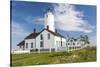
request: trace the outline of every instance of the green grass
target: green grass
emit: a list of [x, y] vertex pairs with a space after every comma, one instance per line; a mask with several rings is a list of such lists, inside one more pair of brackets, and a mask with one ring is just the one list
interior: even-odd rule
[[72, 51], [66, 52], [68, 51], [63, 52], [59, 52], [45, 53], [39, 53], [41, 54], [37, 53], [23, 54], [12, 54], [12, 63], [11, 61], [12, 66], [21, 66], [25, 65], [25, 66], [29, 65], [33, 65], [48, 64], [52, 64], [67, 63], [82, 62], [89, 62], [96, 61], [96, 47], [88, 47], [83, 49]]

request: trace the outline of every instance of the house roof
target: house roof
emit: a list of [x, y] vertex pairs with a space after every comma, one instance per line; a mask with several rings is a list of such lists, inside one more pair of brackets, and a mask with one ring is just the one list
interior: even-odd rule
[[60, 34], [56, 32], [50, 31], [52, 30], [46, 29], [44, 28], [43, 30], [37, 33], [34, 33], [34, 32], [28, 35], [25, 39], [34, 39], [35, 38], [41, 33], [45, 30], [56, 36], [58, 36], [63, 38], [65, 37]]
[[[64, 38], [66, 38], [60, 34], [56, 32], [50, 31], [52, 30], [46, 29], [44, 28], [43, 30], [39, 32], [34, 32], [36, 33], [33, 32], [26, 37], [24, 38], [27, 39], [34, 39], [35, 38], [41, 33], [45, 30], [56, 36], [58, 36]], [[24, 45], [25, 41], [24, 40], [22, 41], [18, 44], [17, 45], [17, 46], [22, 45]]]
[[30, 34], [24, 39], [33, 39], [37, 37], [39, 33], [34, 33], [34, 32]]
[[17, 46], [22, 45], [26, 44], [25, 43], [24, 39], [23, 41], [22, 41], [18, 44], [17, 45]]
[[66, 41], [77, 41], [77, 39], [76, 39], [72, 37], [71, 37]]
[[51, 31], [51, 30], [46, 29], [46, 30], [56, 36], [58, 36], [64, 38], [66, 38], [60, 34], [61, 33]]

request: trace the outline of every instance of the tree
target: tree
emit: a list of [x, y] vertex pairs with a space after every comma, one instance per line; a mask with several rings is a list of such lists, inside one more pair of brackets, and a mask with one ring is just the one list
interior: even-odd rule
[[89, 44], [90, 42], [89, 41], [89, 37], [86, 35], [80, 35], [80, 41], [84, 41], [84, 44]]
[[90, 38], [86, 35], [84, 35], [84, 38], [85, 44], [90, 44], [89, 39]]

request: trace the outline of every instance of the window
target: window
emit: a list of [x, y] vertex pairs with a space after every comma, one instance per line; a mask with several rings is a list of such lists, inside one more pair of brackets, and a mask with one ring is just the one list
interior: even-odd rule
[[28, 43], [26, 43], [26, 48], [28, 48]]
[[62, 40], [61, 42], [61, 48], [62, 46]]
[[18, 47], [21, 48], [21, 46]]
[[40, 38], [42, 41], [43, 39], [43, 35], [41, 33]]
[[70, 43], [67, 44], [70, 45]]
[[50, 39], [50, 33], [48, 33], [48, 39]]
[[72, 44], [75, 45], [75, 43]]
[[33, 43], [31, 43], [31, 48], [33, 48]]
[[43, 45], [43, 41], [40, 41], [40, 47], [45, 47]]

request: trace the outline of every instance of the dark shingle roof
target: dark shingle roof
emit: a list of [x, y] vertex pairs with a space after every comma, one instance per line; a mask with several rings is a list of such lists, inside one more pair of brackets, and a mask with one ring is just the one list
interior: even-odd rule
[[66, 41], [77, 41], [77, 39], [76, 39], [72, 37], [71, 37]]
[[52, 30], [44, 29], [40, 32], [36, 33], [34, 33], [34, 32], [27, 36], [25, 39], [32, 39], [36, 38], [39, 34], [45, 30], [56, 36], [63, 37], [63, 38], [65, 37], [60, 34], [56, 32], [50, 31]]
[[17, 45], [17, 46], [22, 45], [26, 44], [25, 43], [24, 39], [23, 41], [22, 41], [18, 44]]
[[56, 36], [63, 37], [63, 38], [65, 37], [60, 34], [61, 33], [50, 31], [52, 30], [47, 30], [46, 28], [46, 30]]
[[25, 38], [26, 39], [33, 39], [37, 37], [39, 33], [33, 33], [35, 32], [32, 33]]

